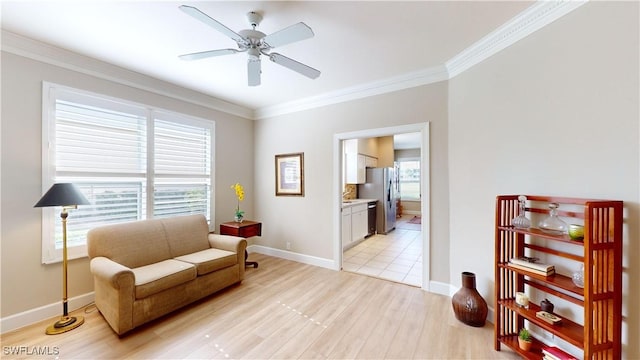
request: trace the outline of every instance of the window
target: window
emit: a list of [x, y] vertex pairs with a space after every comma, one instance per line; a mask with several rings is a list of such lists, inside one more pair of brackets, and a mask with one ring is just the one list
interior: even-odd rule
[[[86, 234], [89, 229], [100, 225], [154, 218], [193, 214], [202, 214], [211, 219], [213, 139], [214, 126], [213, 122], [151, 108], [147, 106], [46, 83], [43, 88], [45, 102], [43, 120], [43, 183], [45, 192], [55, 182], [71, 182], [77, 185], [91, 203], [71, 211], [68, 220], [68, 250], [70, 258], [86, 256]], [[43, 264], [61, 260], [62, 236], [59, 208], [43, 208]]]
[[416, 160], [403, 160], [399, 162], [399, 182], [400, 196], [401, 200], [414, 200], [416, 201], [421, 199], [420, 182], [420, 161]]

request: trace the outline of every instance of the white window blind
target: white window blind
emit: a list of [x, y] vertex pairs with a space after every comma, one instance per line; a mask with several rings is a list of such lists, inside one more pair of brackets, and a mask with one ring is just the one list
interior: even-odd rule
[[[43, 156], [43, 188], [45, 192], [55, 182], [73, 182], [92, 203], [70, 211], [67, 236], [70, 258], [86, 256], [86, 234], [89, 229], [102, 225], [152, 218], [192, 214], [202, 214], [211, 219], [211, 198], [213, 122], [162, 111], [142, 105], [89, 93], [52, 84], [45, 83], [43, 93], [48, 95], [43, 110], [44, 116], [43, 137], [47, 151]], [[57, 262], [61, 258], [62, 238], [59, 209], [43, 208], [43, 263]]]
[[156, 118], [154, 128], [154, 147], [156, 184], [154, 188], [154, 213], [156, 217], [164, 217], [203, 213], [209, 213], [210, 199], [211, 149], [211, 129]]
[[146, 171], [146, 120], [144, 116], [113, 111], [79, 103], [57, 100], [55, 114], [56, 173], [61, 174], [78, 172], [85, 173], [117, 173], [143, 175]]

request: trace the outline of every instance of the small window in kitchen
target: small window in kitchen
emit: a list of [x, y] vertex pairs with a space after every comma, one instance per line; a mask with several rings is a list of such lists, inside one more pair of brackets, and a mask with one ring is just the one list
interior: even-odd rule
[[399, 187], [400, 197], [404, 202], [405, 200], [412, 201], [410, 200], [418, 201], [421, 199], [420, 180], [420, 160], [401, 160], [399, 163]]

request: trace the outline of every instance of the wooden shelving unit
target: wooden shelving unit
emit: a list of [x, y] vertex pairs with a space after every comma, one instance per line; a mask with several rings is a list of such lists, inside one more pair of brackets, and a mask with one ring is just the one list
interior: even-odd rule
[[[528, 322], [583, 350], [583, 359], [621, 359], [622, 290], [622, 239], [623, 201], [618, 201], [527, 195], [526, 215], [531, 220], [533, 214], [548, 214], [548, 203], [560, 204], [558, 214], [562, 219], [577, 223], [584, 223], [585, 240], [577, 241], [570, 239], [568, 235], [553, 235], [537, 229], [534, 220], [531, 228], [519, 229], [510, 225], [512, 219], [518, 215], [518, 195], [501, 195], [496, 198], [495, 237], [495, 349], [499, 351], [503, 344], [527, 359], [542, 359], [542, 343], [534, 338], [533, 350], [526, 352], [518, 348], [517, 337], [518, 331]], [[529, 291], [551, 294], [569, 303], [584, 307], [584, 325], [564, 317], [560, 324], [552, 325], [536, 317], [536, 312], [540, 310], [539, 304], [530, 303], [528, 308], [518, 307], [515, 302], [515, 292], [524, 292], [527, 286]], [[546, 254], [550, 259], [557, 257], [584, 263], [584, 288], [575, 287], [570, 275], [557, 274], [546, 277], [508, 266], [511, 258], [524, 256], [526, 248], [530, 254]], [[579, 247], [583, 251], [569, 251], [573, 247]], [[556, 303], [556, 309], [563, 305]]]

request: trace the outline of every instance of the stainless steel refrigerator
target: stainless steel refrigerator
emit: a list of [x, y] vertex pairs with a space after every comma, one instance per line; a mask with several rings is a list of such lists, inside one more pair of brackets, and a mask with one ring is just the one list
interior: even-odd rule
[[378, 199], [377, 216], [377, 233], [382, 234], [386, 234], [395, 229], [396, 223], [396, 210], [397, 180], [394, 168], [366, 168], [366, 183], [358, 185], [358, 197], [362, 199]]

